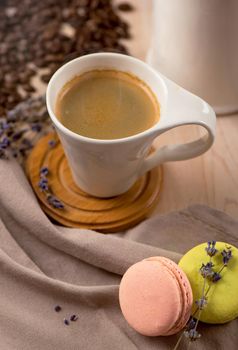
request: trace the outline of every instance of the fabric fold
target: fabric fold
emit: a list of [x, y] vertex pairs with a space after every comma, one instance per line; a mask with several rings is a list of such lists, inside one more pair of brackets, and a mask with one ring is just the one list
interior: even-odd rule
[[[121, 314], [118, 298], [118, 290], [121, 277], [130, 265], [147, 257], [159, 255], [167, 257], [177, 262], [185, 251], [197, 244], [211, 239], [223, 240], [238, 246], [238, 222], [223, 213], [204, 206], [195, 205], [184, 210], [164, 215], [157, 215], [129, 230], [118, 234], [103, 234], [88, 230], [68, 228], [53, 224], [41, 209], [22, 169], [15, 161], [0, 160], [0, 322], [0, 349], [7, 350], [79, 350], [113, 350], [156, 349], [167, 350], [172, 349], [178, 336], [148, 338], [140, 335], [131, 329]], [[238, 335], [236, 329], [238, 322], [236, 320], [223, 326], [200, 325], [202, 336], [197, 347], [202, 350], [225, 349], [236, 350], [238, 342]], [[69, 319], [71, 314], [77, 314], [79, 318], [68, 326], [64, 324], [64, 318]], [[62, 309], [59, 313], [54, 311], [55, 305], [60, 305]]]

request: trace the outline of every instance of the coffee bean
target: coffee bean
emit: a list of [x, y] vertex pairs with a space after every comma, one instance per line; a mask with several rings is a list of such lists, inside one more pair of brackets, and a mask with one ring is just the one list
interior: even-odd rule
[[36, 74], [36, 70], [32, 68], [29, 67], [29, 66], [21, 73], [25, 72], [23, 73], [29, 78], [35, 75]]
[[44, 31], [42, 35], [43, 40], [49, 40], [54, 38], [57, 34], [57, 27], [51, 27], [53, 28], [49, 28]]
[[0, 43], [0, 54], [3, 55], [7, 53], [8, 48], [7, 44], [3, 42], [4, 43]]
[[78, 57], [78, 53], [79, 52], [76, 51], [72, 52], [65, 56], [65, 58], [64, 62], [69, 62], [67, 61], [73, 60], [73, 59]]
[[5, 110], [0, 104], [0, 119], [2, 117], [5, 111]]
[[68, 8], [64, 8], [62, 11], [62, 16], [64, 20], [66, 20], [70, 18], [70, 17], [74, 15], [74, 13], [73, 9]]
[[50, 72], [54, 72], [53, 73], [59, 68], [59, 64], [53, 63], [49, 64], [47, 67], [49, 68]]
[[46, 83], [48, 83], [52, 75], [53, 74], [45, 74], [41, 76], [41, 80]]
[[[68, 0], [63, 2], [56, 0], [35, 1], [31, 0], [0, 0], [0, 86], [1, 92], [0, 99], [1, 109], [11, 108], [20, 101], [34, 93], [35, 89], [31, 84], [31, 77], [36, 74], [35, 70], [29, 71], [28, 66], [31, 62], [36, 69], [47, 68], [47, 72], [40, 77], [42, 81], [47, 82], [52, 74], [63, 64], [69, 60], [91, 52], [112, 51], [127, 53], [126, 48], [118, 42], [122, 39], [130, 37], [128, 24], [121, 19], [116, 12], [111, 0]], [[129, 11], [129, 7], [123, 3], [119, 5], [120, 10]], [[17, 91], [20, 84], [25, 93], [20, 96]], [[70, 30], [70, 35], [63, 30], [71, 25], [74, 30]]]
[[56, 38], [51, 42], [47, 42], [51, 44], [51, 47], [48, 47], [49, 52], [52, 53], [60, 53], [62, 48], [61, 42], [60, 39]]
[[86, 7], [90, 5], [90, 0], [82, 0], [78, 3], [80, 3], [80, 7]]
[[27, 92], [35, 92], [36, 90], [32, 85], [28, 84], [24, 85], [22, 85], [22, 88]]
[[46, 66], [46, 65], [45, 61], [43, 57], [38, 57], [40, 58], [37, 57], [34, 61], [34, 62], [37, 67], [42, 68]]
[[9, 103], [18, 102], [16, 103], [20, 102], [21, 98], [21, 97], [18, 92], [14, 91], [13, 91], [11, 95], [8, 96], [8, 101]]
[[21, 63], [21, 65], [25, 63], [25, 55], [19, 52], [18, 54], [17, 52], [17, 60], [20, 65]]
[[17, 8], [15, 7], [7, 7], [5, 11], [5, 13], [7, 17], [11, 17], [15, 16], [17, 12]]
[[90, 8], [94, 10], [99, 6], [100, 0], [91, 0], [90, 4]]
[[86, 9], [81, 7], [82, 8], [77, 9], [77, 15], [82, 18], [86, 17], [87, 12]]
[[21, 84], [27, 84], [29, 81], [29, 79], [24, 73], [19, 75], [19, 80]]
[[70, 40], [68, 41], [63, 41], [61, 44], [61, 50], [62, 50], [64, 54], [68, 54], [66, 53], [71, 52], [72, 45], [72, 41]]
[[4, 78], [5, 82], [11, 84], [16, 83], [18, 79], [17, 80], [17, 76], [13, 73], [7, 73], [9, 74], [5, 74]]
[[134, 10], [133, 6], [129, 3], [125, 2], [122, 3], [118, 5], [118, 9], [121, 11], [128, 12], [130, 12]]

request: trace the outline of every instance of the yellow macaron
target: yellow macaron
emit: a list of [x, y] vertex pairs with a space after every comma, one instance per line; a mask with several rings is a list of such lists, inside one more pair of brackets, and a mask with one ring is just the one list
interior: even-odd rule
[[[194, 301], [199, 300], [201, 297], [204, 284], [204, 278], [201, 273], [200, 269], [202, 264], [206, 264], [211, 261], [213, 263], [212, 270], [220, 273], [219, 281], [213, 282], [208, 278], [205, 285], [205, 295], [208, 290], [207, 297], [207, 304], [201, 312], [200, 315], [200, 320], [207, 323], [217, 324], [228, 322], [238, 317], [238, 250], [236, 247], [224, 242], [216, 242], [215, 244], [216, 254], [210, 258], [206, 250], [208, 243], [203, 243], [193, 248], [184, 255], [180, 260], [179, 265], [186, 274], [190, 282], [192, 288]], [[223, 250], [231, 251], [231, 257], [224, 268], [224, 256], [222, 254]], [[196, 312], [197, 306], [194, 302], [192, 313]], [[197, 314], [195, 316], [196, 319]]]

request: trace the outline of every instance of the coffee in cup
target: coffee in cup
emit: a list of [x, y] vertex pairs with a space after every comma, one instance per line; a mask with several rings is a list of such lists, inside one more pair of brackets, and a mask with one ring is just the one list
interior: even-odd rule
[[96, 69], [84, 73], [75, 77], [65, 84], [58, 95], [56, 103], [55, 113], [60, 122], [68, 129], [80, 135], [91, 138], [98, 139], [118, 139], [123, 138], [137, 134], [149, 129], [159, 121], [160, 113], [160, 108], [159, 103], [155, 95], [146, 83], [134, 75], [123, 71], [106, 69]]

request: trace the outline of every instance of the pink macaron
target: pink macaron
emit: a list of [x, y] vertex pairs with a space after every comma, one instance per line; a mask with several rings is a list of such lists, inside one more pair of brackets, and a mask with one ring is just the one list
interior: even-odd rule
[[190, 316], [193, 299], [191, 286], [185, 274], [178, 265], [169, 259], [162, 257], [152, 257], [141, 261], [131, 266], [124, 275], [121, 281], [119, 292], [120, 307], [125, 318], [131, 327], [141, 334], [149, 336], [165, 336], [174, 334], [180, 331], [186, 324]]

